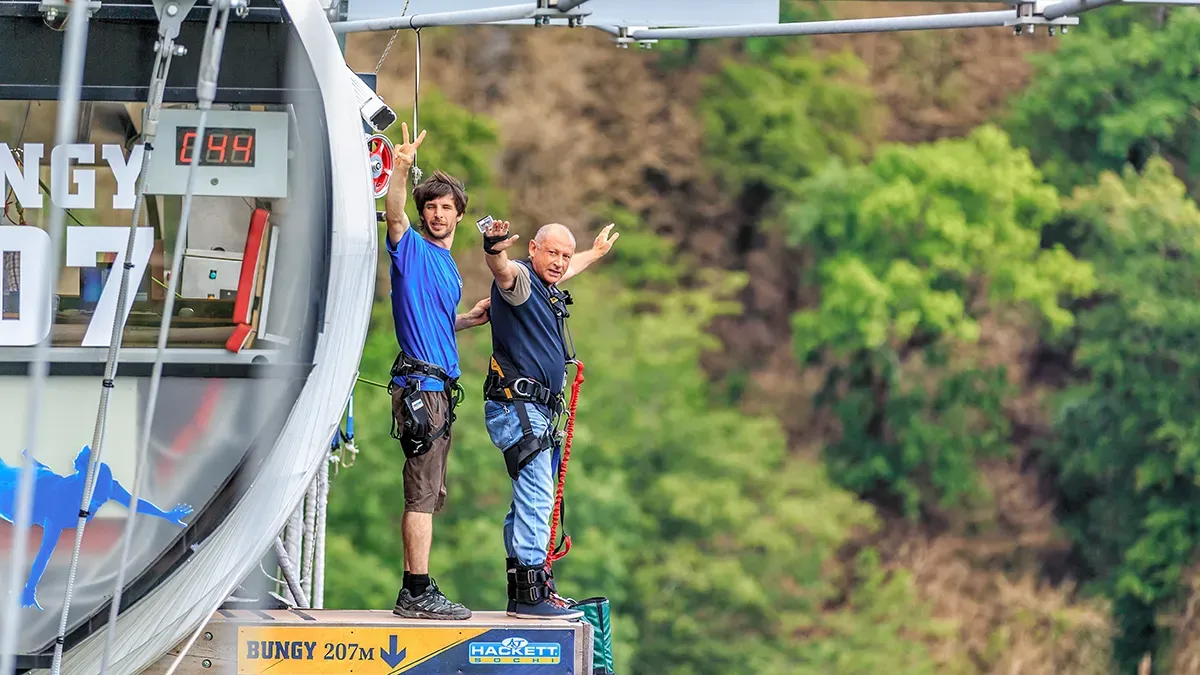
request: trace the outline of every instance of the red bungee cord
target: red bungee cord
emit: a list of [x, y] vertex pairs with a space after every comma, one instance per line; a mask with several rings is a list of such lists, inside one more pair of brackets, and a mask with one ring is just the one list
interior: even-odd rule
[[576, 410], [581, 386], [584, 381], [584, 365], [581, 361], [573, 360], [578, 370], [573, 384], [568, 407], [569, 414], [567, 422], [562, 456], [559, 469], [554, 507], [552, 516], [549, 543], [550, 549], [547, 556], [547, 566], [564, 557], [569, 551], [571, 547], [571, 537], [564, 534], [561, 551], [557, 551], [554, 544], [562, 512], [564, 489], [576, 415]]

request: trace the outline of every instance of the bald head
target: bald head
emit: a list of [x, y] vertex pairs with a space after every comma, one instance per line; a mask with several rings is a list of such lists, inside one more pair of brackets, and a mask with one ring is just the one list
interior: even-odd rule
[[530, 259], [536, 275], [548, 284], [554, 284], [566, 273], [575, 250], [576, 239], [568, 228], [558, 222], [541, 226], [529, 244]]
[[569, 244], [573, 249], [576, 244], [575, 237], [567, 227], [558, 223], [552, 223], [541, 226], [533, 239], [540, 244], [545, 244], [550, 238], [554, 238], [564, 244]]

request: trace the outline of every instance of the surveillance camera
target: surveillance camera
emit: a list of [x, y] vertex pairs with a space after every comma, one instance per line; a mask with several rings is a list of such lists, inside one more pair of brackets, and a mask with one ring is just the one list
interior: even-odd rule
[[361, 117], [376, 133], [382, 133], [396, 121], [396, 114], [348, 65], [346, 67], [354, 90], [357, 103]]

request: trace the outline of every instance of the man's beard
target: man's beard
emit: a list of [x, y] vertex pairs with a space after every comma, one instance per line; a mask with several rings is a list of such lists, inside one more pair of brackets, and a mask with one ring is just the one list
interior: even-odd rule
[[446, 232], [440, 235], [434, 233], [432, 229], [426, 221], [422, 218], [422, 224], [425, 231], [426, 235], [432, 239], [440, 241], [452, 236], [454, 232], [454, 228], [452, 225], [447, 227]]

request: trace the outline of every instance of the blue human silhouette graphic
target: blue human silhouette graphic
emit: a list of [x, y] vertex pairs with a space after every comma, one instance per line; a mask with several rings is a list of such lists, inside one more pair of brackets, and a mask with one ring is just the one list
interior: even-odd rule
[[[22, 594], [21, 606], [42, 609], [36, 598], [36, 589], [63, 530], [74, 529], [78, 525], [79, 510], [86, 485], [88, 464], [91, 452], [90, 447], [85, 445], [74, 460], [74, 473], [64, 476], [57, 475], [48, 466], [34, 460], [34, 494], [31, 523], [42, 527], [42, 539]], [[91, 521], [100, 507], [111, 500], [129, 508], [133, 497], [113, 476], [109, 466], [102, 461], [97, 469], [93, 494], [89, 503], [87, 522]], [[23, 467], [8, 465], [0, 458], [0, 518], [15, 523], [16, 497]], [[193, 511], [187, 504], [180, 504], [165, 512], [146, 500], [139, 498], [137, 512], [158, 517], [185, 528], [182, 518]]]

